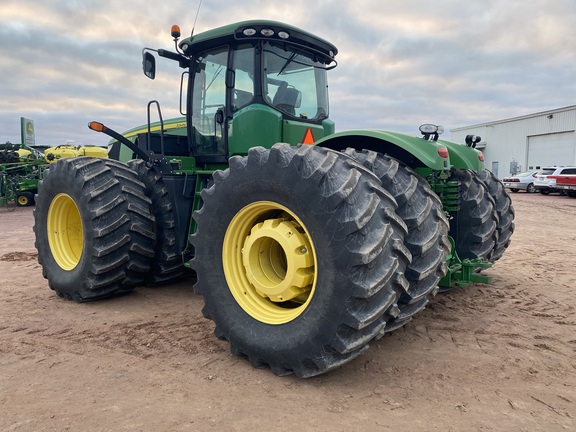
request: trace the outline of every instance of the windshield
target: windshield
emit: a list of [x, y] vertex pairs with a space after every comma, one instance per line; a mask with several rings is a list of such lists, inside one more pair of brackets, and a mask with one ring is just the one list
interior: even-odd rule
[[285, 44], [265, 43], [264, 48], [264, 67], [263, 94], [267, 103], [286, 114], [296, 118], [317, 120], [326, 118], [328, 114], [328, 104], [327, 85], [325, 64], [313, 59], [314, 55]]

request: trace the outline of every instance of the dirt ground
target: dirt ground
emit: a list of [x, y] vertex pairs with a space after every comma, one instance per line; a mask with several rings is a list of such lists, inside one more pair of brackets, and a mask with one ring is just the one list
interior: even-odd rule
[[247, 361], [230, 355], [228, 345], [213, 336], [213, 324], [201, 316], [202, 298], [193, 293], [190, 280], [162, 288], [139, 288], [128, 296], [80, 305], [60, 299], [49, 289], [35, 257], [32, 208], [0, 209], [0, 431], [472, 431], [576, 431], [576, 198], [520, 193], [511, 195], [516, 211], [516, 232], [504, 257], [487, 273], [493, 277], [493, 285], [477, 285], [438, 295], [409, 325], [374, 343], [361, 358], [329, 374], [306, 380], [290, 377], [279, 378], [266, 369], [253, 369]]

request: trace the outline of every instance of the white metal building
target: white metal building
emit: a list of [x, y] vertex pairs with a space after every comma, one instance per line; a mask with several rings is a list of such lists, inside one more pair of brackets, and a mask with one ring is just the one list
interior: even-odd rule
[[452, 129], [451, 141], [464, 143], [466, 135], [480, 135], [482, 139], [476, 148], [482, 150], [485, 156], [486, 166], [499, 178], [512, 174], [531, 169], [537, 169], [542, 166], [559, 165], [569, 165], [576, 166], [576, 105], [566, 107], [523, 116], [465, 127]]

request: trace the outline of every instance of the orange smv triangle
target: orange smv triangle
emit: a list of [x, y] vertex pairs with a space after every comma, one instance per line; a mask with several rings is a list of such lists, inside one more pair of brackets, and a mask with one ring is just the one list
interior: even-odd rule
[[311, 145], [313, 144], [315, 140], [312, 132], [311, 128], [307, 128], [303, 139], [302, 144]]

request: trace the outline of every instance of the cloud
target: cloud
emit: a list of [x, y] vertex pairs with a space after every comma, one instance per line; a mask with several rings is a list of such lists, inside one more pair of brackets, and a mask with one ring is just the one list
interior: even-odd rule
[[[377, 0], [338, 1], [334, 0], [271, 2], [267, 0], [204, 0], [196, 26], [196, 33], [235, 21], [257, 18], [279, 20], [310, 31], [333, 42], [339, 49], [339, 66], [329, 73], [331, 115], [339, 130], [357, 128], [382, 128], [416, 133], [418, 125], [425, 122], [441, 123], [448, 129], [575, 104], [576, 34], [572, 29], [576, 18], [576, 4], [573, 0], [477, 1], [462, 2], [458, 0], [385, 2]], [[144, 46], [171, 48], [170, 25], [180, 23], [184, 37], [189, 34], [196, 15], [197, 1], [156, 2], [151, 0], [100, 1], [36, 0], [6, 0], [0, 10], [0, 75], [2, 79], [2, 97], [0, 101], [0, 141], [20, 141], [19, 116], [35, 119], [38, 143], [54, 145], [73, 139], [80, 143], [105, 144], [108, 138], [90, 131], [85, 127], [89, 120], [99, 120], [120, 131], [146, 122], [146, 103], [152, 99], [160, 100], [165, 118], [178, 115], [180, 70], [168, 62], [159, 62], [159, 77], [152, 83], [141, 74], [141, 51]]]

